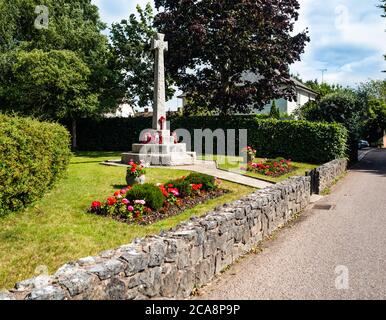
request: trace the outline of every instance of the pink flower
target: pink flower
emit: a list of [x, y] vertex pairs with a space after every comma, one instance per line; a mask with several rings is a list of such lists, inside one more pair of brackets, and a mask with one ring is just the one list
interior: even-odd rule
[[122, 195], [126, 194], [128, 190], [126, 189], [121, 189], [120, 192]]
[[127, 207], [127, 210], [130, 212], [134, 211], [134, 207], [130, 205], [130, 206]]
[[126, 205], [128, 205], [130, 203], [128, 199], [125, 198], [121, 200], [122, 203]]
[[179, 192], [177, 188], [169, 188], [169, 193], [171, 193], [175, 196], [177, 196], [175, 197], [179, 196]]
[[145, 205], [146, 204], [145, 200], [135, 200], [134, 203], [136, 204]]

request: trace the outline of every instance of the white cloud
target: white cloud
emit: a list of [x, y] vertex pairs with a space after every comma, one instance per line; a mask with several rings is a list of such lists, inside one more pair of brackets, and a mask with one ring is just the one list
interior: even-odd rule
[[302, 57], [302, 61], [291, 66], [293, 71], [300, 74], [303, 79], [321, 79], [321, 69], [329, 69], [325, 76], [326, 81], [336, 82], [345, 85], [354, 85], [369, 78], [383, 79], [385, 75], [380, 72], [386, 69], [386, 65], [383, 56], [386, 51], [386, 19], [380, 17], [382, 11], [375, 6], [380, 3], [376, 0], [359, 1], [355, 0], [343, 0], [339, 2], [331, 0], [320, 1], [300, 0], [301, 7], [300, 14], [300, 20], [296, 29], [298, 31], [304, 30], [307, 25], [310, 31], [311, 43], [306, 47], [306, 52]]
[[[364, 1], [354, 0], [299, 0], [300, 5], [299, 20], [295, 26], [295, 32], [300, 32], [309, 27], [311, 42], [306, 46], [306, 51], [302, 56], [302, 61], [295, 63], [292, 67], [293, 72], [298, 73], [305, 80], [317, 78], [321, 79], [321, 69], [327, 68], [328, 70], [325, 76], [326, 81], [336, 82], [345, 85], [354, 85], [369, 78], [383, 79], [385, 74], [381, 73], [386, 67], [383, 55], [386, 51], [386, 19], [380, 17], [382, 11], [377, 7], [379, 0], [368, 0]], [[117, 22], [135, 12], [137, 3], [144, 7], [148, 2], [155, 3], [151, 0], [92, 0], [100, 9], [100, 13], [103, 20], [108, 23]]]
[[153, 0], [92, 0], [93, 4], [97, 5], [100, 11], [101, 16], [104, 22], [110, 24], [114, 22], [119, 22], [123, 19], [127, 19], [131, 13], [136, 13], [136, 6], [139, 5], [143, 7], [149, 2], [154, 5]]

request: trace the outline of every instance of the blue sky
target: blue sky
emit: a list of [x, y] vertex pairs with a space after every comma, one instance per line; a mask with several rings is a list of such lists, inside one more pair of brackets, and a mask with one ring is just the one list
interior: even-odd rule
[[[383, 55], [386, 51], [386, 19], [380, 17], [382, 12], [377, 6], [379, 0], [299, 0], [301, 7], [299, 20], [296, 25], [296, 32], [309, 28], [311, 40], [302, 56], [302, 60], [291, 67], [293, 72], [298, 73], [303, 80], [317, 79], [321, 80], [321, 69], [327, 69], [324, 78], [327, 82], [353, 86], [369, 79], [385, 79], [385, 73], [381, 73], [381, 70], [386, 70], [386, 65]], [[127, 17], [134, 12], [137, 4], [143, 6], [150, 0], [92, 0], [99, 8], [102, 19], [108, 23], [116, 22]], [[176, 104], [175, 99], [172, 104]]]

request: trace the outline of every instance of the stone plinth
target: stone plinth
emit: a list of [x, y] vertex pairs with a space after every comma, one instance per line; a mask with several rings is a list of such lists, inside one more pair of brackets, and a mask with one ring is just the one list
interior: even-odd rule
[[196, 159], [196, 152], [186, 152], [186, 144], [182, 143], [178, 144], [133, 144], [131, 152], [125, 153], [122, 154], [122, 163], [129, 163], [131, 160], [137, 163], [143, 161], [144, 163], [157, 166], [171, 166], [186, 165], [193, 164]]

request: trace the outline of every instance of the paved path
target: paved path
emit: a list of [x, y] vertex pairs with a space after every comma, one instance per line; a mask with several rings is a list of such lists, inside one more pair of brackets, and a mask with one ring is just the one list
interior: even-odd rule
[[[211, 285], [201, 290], [201, 299], [386, 299], [386, 149], [371, 151], [333, 190], [332, 194], [317, 202], [336, 205], [335, 209], [327, 211], [308, 209], [292, 226], [281, 231], [276, 239], [266, 242], [262, 254], [250, 255], [234, 266]], [[336, 289], [336, 280], [344, 288], [347, 284], [344, 279], [348, 279], [348, 289]], [[348, 278], [344, 277], [348, 271]]]
[[274, 184], [267, 182], [246, 176], [239, 174], [231, 172], [218, 169], [215, 161], [200, 160], [196, 160], [194, 165], [190, 165], [174, 167], [167, 167], [173, 169], [177, 169], [193, 171], [202, 173], [217, 177], [221, 179], [257, 188], [264, 188]]
[[[170, 167], [161, 167], [163, 168], [181, 170], [185, 170], [198, 172], [206, 174], [217, 177], [223, 180], [229, 181], [256, 188], [264, 188], [274, 184], [267, 182], [239, 174], [226, 171], [218, 169], [215, 161], [196, 160], [194, 165], [190, 165]], [[120, 160], [110, 160], [112, 161], [102, 163], [106, 165], [119, 166], [126, 166], [120, 163]]]

